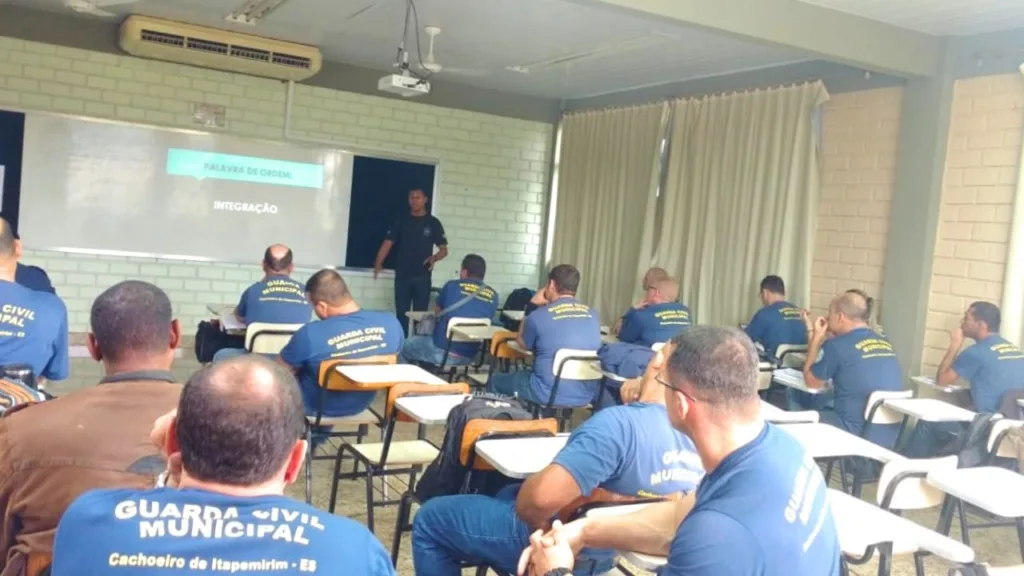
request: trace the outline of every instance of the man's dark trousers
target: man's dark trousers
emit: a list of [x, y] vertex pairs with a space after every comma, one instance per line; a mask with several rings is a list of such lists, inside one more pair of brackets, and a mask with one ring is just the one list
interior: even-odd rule
[[409, 321], [405, 314], [410, 310], [426, 311], [429, 303], [431, 284], [431, 276], [400, 276], [396, 275], [394, 285], [395, 308], [397, 317], [407, 336]]

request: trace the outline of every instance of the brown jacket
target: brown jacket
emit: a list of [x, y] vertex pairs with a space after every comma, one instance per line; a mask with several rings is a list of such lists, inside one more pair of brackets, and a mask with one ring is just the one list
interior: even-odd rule
[[159, 452], [148, 442], [154, 419], [177, 406], [181, 388], [168, 372], [149, 371], [115, 376], [112, 382], [77, 391], [53, 400], [25, 407], [0, 419], [0, 510], [3, 516], [0, 531], [0, 576], [20, 575], [29, 555], [51, 554], [54, 534], [60, 517], [69, 504], [85, 491], [100, 488], [151, 488], [163, 465]]

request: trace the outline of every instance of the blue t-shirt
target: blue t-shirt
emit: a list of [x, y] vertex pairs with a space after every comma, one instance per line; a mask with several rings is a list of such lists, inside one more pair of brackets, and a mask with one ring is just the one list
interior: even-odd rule
[[553, 462], [565, 469], [572, 475], [584, 496], [590, 495], [597, 486], [624, 496], [654, 497], [691, 492], [704, 474], [702, 463], [690, 438], [672, 428], [664, 405], [649, 403], [635, 403], [628, 405], [611, 407], [597, 412], [572, 433], [565, 447], [558, 453]]
[[36, 266], [26, 265], [18, 263], [16, 270], [15, 282], [30, 289], [55, 294], [55, 289], [50, 279], [47, 274], [43, 269]]
[[[538, 308], [525, 319], [521, 335], [524, 345], [535, 354], [530, 384], [533, 397], [546, 404], [550, 397], [554, 382], [554, 358], [557, 351], [563, 349], [597, 351], [602, 345], [599, 317], [593, 309], [573, 298], [561, 298]], [[598, 383], [566, 379], [560, 379], [555, 406], [584, 406], [593, 399]]]
[[234, 497], [201, 490], [160, 488], [146, 491], [127, 489], [90, 491], [75, 500], [60, 519], [54, 543], [52, 570], [53, 576], [82, 576], [116, 574], [145, 576], [214, 573], [253, 574], [342, 574], [395, 575], [389, 556], [380, 543], [363, 525], [283, 496]]
[[[436, 305], [442, 310], [460, 301], [468, 295], [473, 294], [473, 298], [450, 313], [442, 316], [436, 324], [432, 337], [433, 342], [436, 347], [443, 350], [447, 344], [447, 326], [451, 318], [481, 318], [492, 319], [498, 307], [498, 296], [496, 292], [479, 280], [473, 279], [448, 281], [442, 288], [436, 299]], [[479, 350], [479, 343], [453, 343], [449, 353], [466, 358], [472, 358]]]
[[12, 282], [0, 281], [0, 365], [21, 363], [30, 365], [34, 375], [53, 380], [61, 380], [68, 377], [68, 316], [66, 307], [62, 300], [53, 294], [37, 291]]
[[769, 423], [755, 440], [730, 454], [712, 471], [708, 473], [698, 487], [695, 505], [680, 525], [671, 546], [667, 566], [660, 572], [664, 576], [837, 576], [840, 572], [840, 551], [834, 519], [827, 503], [827, 486], [817, 465], [794, 438]]
[[[318, 380], [320, 363], [332, 359], [357, 359], [373, 356], [398, 354], [404, 339], [402, 328], [394, 314], [376, 311], [360, 310], [350, 314], [333, 316], [306, 324], [295, 333], [280, 354], [282, 360], [290, 366], [298, 369], [298, 378], [307, 412], [314, 415], [317, 411], [321, 390]], [[322, 414], [337, 417], [357, 414], [371, 405], [376, 392], [326, 392]]]
[[802, 319], [800, 308], [788, 302], [783, 301], [761, 308], [750, 321], [745, 330], [748, 336], [756, 343], [760, 343], [763, 347], [767, 358], [774, 358], [778, 347], [782, 345], [807, 345], [806, 327]]
[[649, 305], [638, 309], [631, 309], [624, 315], [618, 338], [622, 342], [644, 345], [649, 347], [656, 343], [665, 343], [681, 331], [687, 329], [691, 324], [690, 310], [685, 306], [676, 302]]
[[[813, 376], [823, 381], [831, 380], [834, 392], [834, 407], [846, 430], [859, 436], [863, 430], [865, 409], [870, 393], [881, 390], [898, 391], [904, 389], [900, 365], [889, 341], [869, 328], [862, 327], [828, 340], [822, 345], [819, 358], [812, 367]], [[872, 427], [871, 440], [884, 446], [892, 447], [899, 424]]]
[[312, 308], [306, 297], [303, 284], [287, 276], [270, 276], [248, 287], [242, 294], [237, 307], [237, 313], [246, 323], [303, 324], [309, 322], [312, 316]]
[[1024, 353], [1016, 346], [997, 334], [992, 334], [960, 352], [952, 366], [957, 375], [970, 383], [972, 402], [977, 411], [989, 413], [997, 412], [1003, 396], [1007, 391], [1024, 389]]

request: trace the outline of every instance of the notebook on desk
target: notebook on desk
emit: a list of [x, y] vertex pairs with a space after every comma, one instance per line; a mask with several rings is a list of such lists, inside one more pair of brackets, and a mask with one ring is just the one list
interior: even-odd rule
[[219, 319], [222, 330], [226, 332], [243, 332], [247, 329], [245, 323], [241, 321], [234, 315], [233, 311], [227, 311], [220, 314]]

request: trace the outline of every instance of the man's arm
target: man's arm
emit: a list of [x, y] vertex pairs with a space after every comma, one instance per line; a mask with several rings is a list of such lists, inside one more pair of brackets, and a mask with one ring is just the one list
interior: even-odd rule
[[629, 515], [596, 517], [582, 519], [581, 540], [583, 547], [627, 550], [666, 557], [679, 526], [692, 509], [695, 502], [695, 492], [691, 492], [681, 500], [655, 503]]
[[540, 472], [530, 477], [523, 483], [516, 500], [516, 512], [520, 519], [533, 529], [546, 529], [550, 521], [558, 511], [582, 495], [580, 488], [573, 476], [564, 468], [557, 464], [550, 464]]
[[43, 378], [51, 380], [63, 380], [67, 378], [69, 374], [69, 348], [68, 343], [69, 337], [68, 316], [66, 308], [61, 303], [62, 311], [62, 318], [53, 345], [51, 352], [51, 358], [42, 372], [39, 384]]
[[957, 359], [964, 341], [964, 335], [962, 329], [958, 328], [950, 333], [950, 343], [939, 365], [936, 376], [936, 384], [940, 386], [948, 386], [953, 384], [958, 380], [960, 376], [953, 366]]
[[803, 369], [803, 373], [805, 384], [808, 388], [817, 389], [823, 388], [828, 378], [820, 378], [815, 374], [814, 367], [818, 361], [819, 353], [824, 343], [827, 333], [827, 321], [823, 318], [819, 317], [808, 332], [808, 337], [809, 345]]
[[393, 246], [394, 242], [393, 240], [386, 238], [382, 243], [378, 251], [375, 261], [373, 274], [375, 279], [376, 279], [383, 266], [383, 264]]

